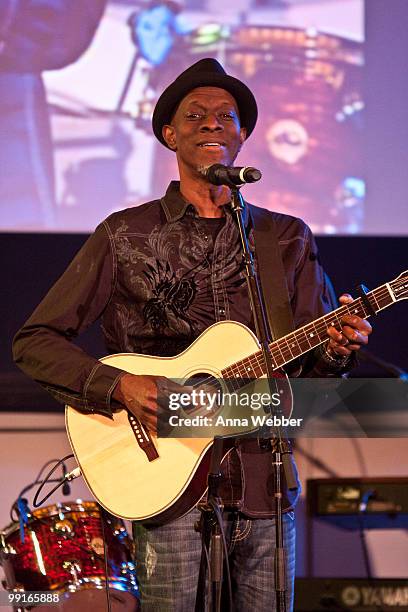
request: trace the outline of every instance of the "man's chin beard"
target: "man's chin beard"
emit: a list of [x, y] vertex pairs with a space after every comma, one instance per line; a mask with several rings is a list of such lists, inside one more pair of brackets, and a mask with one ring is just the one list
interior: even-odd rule
[[222, 160], [224, 161], [220, 161], [214, 162], [210, 164], [200, 164], [196, 166], [196, 170], [199, 175], [205, 178], [207, 178], [207, 174], [208, 170], [211, 166], [221, 164], [227, 166], [232, 166], [234, 162], [233, 160], [229, 162]]
[[204, 165], [197, 165], [196, 168], [197, 173], [201, 176], [205, 178], [207, 177], [207, 173], [208, 169], [214, 164], [208, 164]]

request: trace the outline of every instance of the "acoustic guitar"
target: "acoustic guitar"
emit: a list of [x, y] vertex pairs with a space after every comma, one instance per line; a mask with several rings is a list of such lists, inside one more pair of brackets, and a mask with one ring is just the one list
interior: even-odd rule
[[[113, 413], [113, 420], [98, 414], [85, 414], [66, 406], [66, 428], [71, 445], [85, 481], [95, 497], [106, 510], [120, 518], [161, 523], [184, 514], [194, 506], [206, 490], [206, 479], [213, 437], [173, 437], [154, 437], [125, 409]], [[164, 376], [189, 385], [196, 380], [201, 384], [214, 389], [223, 384], [225, 391], [241, 392], [249, 380], [261, 381], [265, 374], [266, 368], [257, 338], [248, 328], [238, 322], [224, 321], [213, 324], [183, 352], [177, 356], [164, 358], [133, 354], [116, 354], [105, 357], [100, 361], [131, 373]], [[275, 341], [270, 344], [274, 371], [282, 377], [281, 367], [328, 340], [327, 327], [334, 325], [339, 328], [342, 316], [349, 314], [367, 318], [398, 301], [408, 297], [408, 270], [395, 279]], [[237, 431], [236, 426], [228, 427], [228, 421], [221, 434], [231, 438]], [[194, 410], [177, 410], [177, 417], [194, 418]], [[211, 412], [214, 417], [224, 409], [221, 405]], [[209, 414], [200, 405], [196, 412]], [[228, 414], [233, 415], [235, 408], [231, 404]]]

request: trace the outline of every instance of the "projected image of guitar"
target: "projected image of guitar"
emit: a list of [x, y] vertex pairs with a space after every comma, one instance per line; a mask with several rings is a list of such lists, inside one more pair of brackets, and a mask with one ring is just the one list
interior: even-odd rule
[[[115, 412], [112, 419], [96, 414], [85, 414], [66, 406], [66, 426], [71, 445], [88, 487], [103, 507], [113, 514], [131, 520], [150, 520], [159, 522], [180, 516], [190, 510], [205, 492], [212, 437], [158, 437], [151, 434], [125, 409]], [[223, 321], [212, 325], [186, 350], [178, 356], [163, 358], [132, 354], [109, 355], [100, 361], [135, 374], [147, 374], [175, 379], [190, 386], [197, 378], [215, 390], [220, 383], [226, 392], [240, 392], [244, 381], [250, 379], [262, 381], [265, 376], [265, 364], [255, 334], [243, 325], [232, 321]], [[339, 329], [343, 315], [356, 315], [365, 319], [400, 300], [408, 298], [408, 270], [395, 279], [275, 341], [270, 344], [274, 370], [279, 382], [284, 375], [281, 367], [328, 340], [327, 329], [334, 324]], [[236, 428], [226, 428], [217, 434], [228, 435], [236, 434]], [[194, 417], [194, 409], [185, 412], [188, 417]], [[228, 415], [234, 415], [234, 405], [229, 408]], [[285, 408], [287, 416], [292, 411], [290, 406]], [[197, 410], [202, 414], [204, 409], [201, 405]]]

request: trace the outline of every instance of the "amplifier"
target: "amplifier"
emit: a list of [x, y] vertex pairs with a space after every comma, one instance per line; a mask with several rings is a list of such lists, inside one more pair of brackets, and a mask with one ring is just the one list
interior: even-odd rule
[[329, 520], [344, 528], [357, 528], [362, 525], [366, 528], [405, 528], [408, 524], [408, 477], [385, 477], [383, 478], [343, 478], [311, 479], [307, 480], [307, 502], [309, 516]]
[[294, 612], [314, 612], [343, 610], [357, 612], [389, 612], [393, 611], [408, 612], [408, 579], [385, 579], [335, 578], [330, 579], [322, 578], [296, 578], [295, 583], [295, 599]]

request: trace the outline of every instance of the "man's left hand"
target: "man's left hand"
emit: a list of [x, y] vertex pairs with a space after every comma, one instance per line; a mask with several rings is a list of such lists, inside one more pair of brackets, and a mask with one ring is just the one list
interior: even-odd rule
[[[368, 321], [357, 316], [351, 315], [344, 315], [341, 319], [341, 331], [332, 326], [327, 331], [330, 339], [326, 349], [334, 356], [345, 357], [350, 355], [354, 351], [358, 351], [361, 346], [367, 345], [368, 341], [368, 336], [372, 333], [372, 328]], [[353, 298], [348, 294], [344, 294], [339, 298], [339, 302], [343, 305], [353, 302]]]

